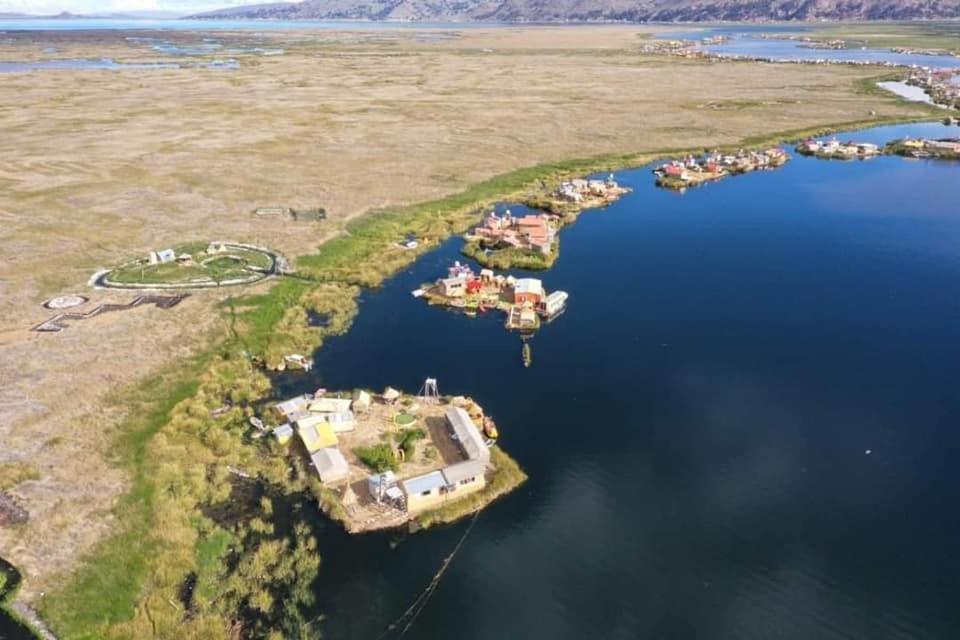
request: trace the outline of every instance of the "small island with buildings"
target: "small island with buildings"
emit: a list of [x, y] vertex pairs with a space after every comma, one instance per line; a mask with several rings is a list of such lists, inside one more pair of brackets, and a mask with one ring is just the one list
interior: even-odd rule
[[293, 456], [309, 465], [309, 472], [315, 476], [315, 492], [325, 512], [353, 533], [393, 528], [409, 524], [418, 527], [455, 520], [478, 511], [523, 483], [527, 477], [517, 464], [494, 443], [499, 435], [496, 424], [472, 398], [461, 396], [440, 396], [436, 379], [428, 378], [416, 397], [388, 387], [378, 395], [365, 390], [334, 394], [322, 389], [277, 403], [264, 419], [278, 425], [271, 428], [256, 419], [264, 433], [269, 429], [279, 444]]
[[904, 82], [908, 85], [920, 88], [928, 95], [932, 103], [954, 110], [960, 109], [960, 76], [955, 69], [915, 69]]
[[802, 142], [794, 148], [796, 152], [805, 156], [811, 156], [822, 159], [835, 159], [842, 160], [865, 159], [876, 157], [880, 155], [882, 151], [878, 145], [872, 143], [852, 141], [841, 142], [835, 138], [827, 140], [821, 140], [809, 139]]
[[960, 160], [960, 138], [929, 139], [919, 138], [905, 138], [892, 141], [886, 145], [884, 151], [889, 154], [913, 158], [926, 158], [944, 160]]
[[412, 293], [416, 297], [422, 297], [432, 305], [443, 306], [470, 315], [498, 310], [506, 315], [505, 324], [506, 329], [530, 333], [540, 328], [542, 321], [550, 321], [565, 311], [569, 294], [559, 290], [548, 294], [539, 278], [517, 278], [513, 276], [498, 274], [489, 269], [482, 269], [477, 275], [470, 266], [457, 262], [448, 269], [447, 277], [424, 285]]
[[606, 180], [592, 179], [575, 179], [563, 182], [552, 192], [531, 196], [521, 206], [531, 209], [522, 215], [513, 215], [509, 208], [498, 214], [496, 210], [484, 213], [482, 221], [464, 236], [466, 241], [462, 252], [485, 267], [500, 268], [548, 269], [558, 257], [558, 232], [565, 226], [572, 223], [583, 210], [606, 206], [616, 201], [630, 190], [619, 185], [611, 173]]
[[923, 138], [904, 138], [891, 141], [882, 147], [873, 143], [857, 142], [840, 142], [836, 139], [824, 140], [807, 140], [797, 145], [796, 150], [798, 154], [824, 159], [839, 159], [843, 160], [864, 159], [885, 155], [894, 155], [910, 158], [926, 158], [944, 160], [960, 160], [960, 138], [927, 139]]
[[763, 151], [750, 151], [740, 150], [735, 153], [722, 153], [716, 150], [699, 156], [691, 155], [664, 163], [653, 170], [657, 186], [678, 191], [682, 191], [691, 186], [696, 186], [728, 177], [758, 170], [767, 170], [777, 168], [785, 164], [789, 159], [789, 155], [780, 148], [773, 148]]

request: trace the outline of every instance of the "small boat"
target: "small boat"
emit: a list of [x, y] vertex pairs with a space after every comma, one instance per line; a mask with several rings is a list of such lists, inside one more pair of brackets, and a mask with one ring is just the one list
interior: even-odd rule
[[419, 288], [413, 291], [412, 292], [412, 296], [416, 298], [420, 298], [421, 297], [425, 294], [425, 290], [423, 288]]
[[483, 421], [483, 430], [485, 435], [492, 440], [498, 439], [498, 431], [495, 423], [492, 418], [486, 417]]
[[532, 350], [528, 342], [524, 342], [522, 349], [522, 355], [524, 367], [529, 367], [532, 362]]

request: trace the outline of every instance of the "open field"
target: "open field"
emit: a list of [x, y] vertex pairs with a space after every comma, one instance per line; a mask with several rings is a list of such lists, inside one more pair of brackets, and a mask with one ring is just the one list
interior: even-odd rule
[[[930, 111], [863, 88], [864, 79], [881, 72], [862, 68], [696, 61], [638, 55], [641, 27], [469, 29], [449, 37], [424, 39], [420, 30], [215, 35], [234, 44], [267, 44], [287, 50], [284, 56], [237, 55], [237, 70], [50, 71], [3, 75], [5, 101], [0, 108], [0, 310], [0, 464], [25, 463], [31, 471], [9, 491], [32, 513], [28, 524], [0, 530], [0, 554], [24, 571], [23, 597], [34, 601], [119, 525], [118, 512], [135, 519], [144, 513], [114, 509], [132, 483], [166, 412], [152, 407], [150, 421], [136, 432], [143, 442], [117, 446], [118, 427], [136, 421], [148, 391], [127, 391], [155, 378], [162, 392], [189, 398], [200, 365], [189, 365], [189, 357], [232, 334], [232, 318], [217, 303], [238, 291], [200, 291], [173, 309], [138, 308], [79, 323], [59, 335], [36, 335], [27, 330], [52, 314], [38, 304], [49, 295], [88, 292], [91, 306], [108, 301], [128, 302], [133, 293], [86, 290], [89, 274], [166, 246], [215, 237], [273, 247], [289, 257], [312, 253], [359, 213], [437, 198], [441, 204], [404, 213], [425, 226], [474, 204], [552, 173], [551, 167], [489, 179], [518, 168], [553, 163], [557, 172], [587, 165], [562, 160], [609, 155], [608, 165], [668, 150], [721, 145], [824, 125], [922, 116]], [[0, 42], [2, 60], [37, 59], [52, 45], [60, 58], [111, 56], [123, 62], [170, 59], [116, 33], [7, 34]], [[261, 340], [278, 326], [289, 337], [306, 318], [277, 304], [295, 305], [304, 291], [288, 282], [256, 284], [253, 294], [282, 286], [262, 307], [250, 298], [247, 341]], [[383, 253], [356, 251], [340, 243], [303, 267], [306, 272], [348, 283], [376, 283], [359, 270]], [[254, 218], [253, 208], [273, 205], [326, 208], [331, 218], [323, 223]], [[389, 234], [391, 225], [368, 223], [353, 234]], [[205, 34], [164, 34], [170, 40], [195, 42]], [[149, 529], [140, 522], [126, 534], [132, 541]], [[135, 576], [138, 570], [118, 561], [115, 572]], [[436, 236], [461, 223], [450, 220], [436, 228]], [[350, 304], [354, 290], [332, 288]]]

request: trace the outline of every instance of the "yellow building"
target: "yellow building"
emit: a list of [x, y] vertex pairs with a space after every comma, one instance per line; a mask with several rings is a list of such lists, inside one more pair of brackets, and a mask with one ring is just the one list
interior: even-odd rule
[[308, 452], [312, 454], [323, 448], [337, 446], [338, 440], [331, 425], [327, 423], [316, 423], [298, 424], [297, 428], [297, 432]]

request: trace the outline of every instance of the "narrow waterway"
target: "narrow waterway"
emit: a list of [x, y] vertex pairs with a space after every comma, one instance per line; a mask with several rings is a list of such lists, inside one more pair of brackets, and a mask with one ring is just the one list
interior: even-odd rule
[[[561, 259], [541, 276], [548, 288], [570, 291], [569, 311], [533, 338], [533, 367], [522, 367], [519, 341], [493, 316], [471, 319], [429, 307], [409, 291], [438, 276], [457, 255], [460, 239], [451, 240], [364, 298], [351, 332], [326, 344], [311, 375], [280, 379], [281, 394], [308, 389], [399, 386], [416, 392], [425, 376], [438, 376], [441, 392], [472, 394], [499, 420], [502, 444], [531, 475], [528, 484], [486, 510], [406, 638], [845, 638], [952, 638], [960, 635], [960, 520], [955, 465], [960, 449], [960, 396], [956, 390], [960, 346], [960, 165], [893, 158], [844, 163], [797, 157], [781, 170], [732, 178], [681, 194], [655, 189], [648, 167], [617, 174], [636, 191], [605, 210], [589, 211], [561, 234]], [[464, 530], [463, 523], [410, 536], [392, 532], [350, 538], [334, 524], [320, 522], [323, 567], [315, 589], [326, 638], [378, 638], [424, 589]], [[840, 136], [880, 142], [902, 135], [956, 136], [956, 128], [922, 125], [879, 129]]]

